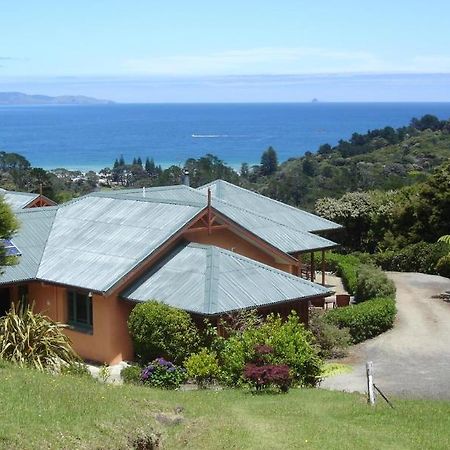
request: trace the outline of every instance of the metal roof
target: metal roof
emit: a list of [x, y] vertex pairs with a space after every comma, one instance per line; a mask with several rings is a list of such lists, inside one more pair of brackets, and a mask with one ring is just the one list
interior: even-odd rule
[[2, 195], [7, 204], [15, 211], [21, 210], [37, 198], [39, 197], [39, 194], [33, 193], [20, 192], [4, 190], [5, 189], [0, 189], [0, 195]]
[[297, 299], [328, 295], [332, 292], [327, 288], [229, 251], [213, 246], [190, 243], [179, 247], [163, 260], [132, 287], [123, 292], [122, 297], [129, 300], [140, 302], [156, 299], [169, 305], [199, 314], [212, 315], [248, 308], [253, 308]]
[[12, 242], [20, 249], [22, 254], [18, 260], [18, 264], [1, 267], [0, 284], [29, 280], [36, 278], [39, 266], [57, 209], [52, 207], [47, 208], [38, 208], [26, 209], [15, 214], [20, 223], [20, 231], [13, 237]]
[[[290, 253], [324, 249], [336, 247], [336, 243], [308, 231], [297, 222], [295, 227], [273, 218], [269, 211], [261, 213], [238, 206], [234, 203], [234, 199], [224, 200], [213, 196], [211, 205], [220, 212], [235, 222], [253, 233], [270, 244], [286, 253]], [[206, 205], [206, 191], [196, 190], [186, 186], [180, 185], [165, 187], [149, 188], [144, 191], [140, 189], [114, 191], [115, 196], [125, 198], [141, 198], [152, 199], [166, 201], [184, 201], [193, 204]], [[272, 204], [266, 204], [266, 208], [270, 208]], [[310, 215], [319, 219], [318, 216]], [[112, 195], [106, 193], [102, 195]], [[235, 186], [230, 184], [226, 185]]]
[[[101, 192], [91, 194], [55, 207], [26, 209], [16, 212], [22, 226], [12, 240], [22, 252], [17, 265], [5, 267], [0, 277], [0, 284], [17, 281], [34, 279], [64, 284], [100, 292], [105, 292], [136, 267], [206, 207], [207, 200], [204, 192], [180, 185], [145, 189]], [[213, 197], [212, 206], [225, 216], [273, 246], [287, 253], [333, 247], [335, 243], [306, 231], [286, 225], [264, 215], [234, 205], [227, 201]]]
[[237, 207], [243, 208], [262, 215], [294, 229], [312, 232], [322, 231], [341, 228], [340, 225], [321, 217], [275, 200], [252, 191], [237, 186], [223, 180], [217, 180], [198, 188], [199, 191], [206, 193], [209, 187], [213, 196], [219, 199], [227, 201]]

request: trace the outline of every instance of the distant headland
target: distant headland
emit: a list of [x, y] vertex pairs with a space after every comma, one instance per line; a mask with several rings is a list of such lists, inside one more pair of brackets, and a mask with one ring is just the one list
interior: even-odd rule
[[54, 97], [45, 95], [31, 95], [19, 92], [0, 92], [0, 105], [90, 105], [109, 104], [113, 104], [113, 101], [93, 98], [92, 97], [67, 95]]

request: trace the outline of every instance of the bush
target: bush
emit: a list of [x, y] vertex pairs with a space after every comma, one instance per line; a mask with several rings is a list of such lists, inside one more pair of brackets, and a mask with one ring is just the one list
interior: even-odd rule
[[187, 378], [186, 371], [182, 368], [175, 365], [173, 363], [162, 358], [157, 358], [144, 368], [141, 373], [141, 381], [145, 384], [155, 387], [170, 389], [178, 388]]
[[355, 300], [359, 303], [371, 299], [384, 297], [395, 298], [396, 290], [394, 282], [388, 278], [384, 272], [378, 268], [370, 265], [362, 265], [359, 266], [355, 290]]
[[438, 261], [436, 265], [436, 272], [440, 275], [445, 277], [450, 278], [450, 254], [441, 257]]
[[84, 377], [92, 377], [91, 373], [85, 364], [81, 362], [72, 362], [72, 363], [65, 365], [61, 365], [60, 372], [64, 375], [70, 375]]
[[349, 330], [353, 343], [358, 343], [376, 336], [392, 328], [396, 314], [396, 310], [395, 301], [391, 298], [380, 298], [367, 301], [357, 305], [339, 308], [325, 312], [325, 320], [330, 323], [342, 328], [346, 328]]
[[223, 342], [223, 349], [219, 355], [222, 368], [222, 379], [226, 384], [235, 385], [244, 382], [243, 371], [246, 364], [254, 361], [256, 354], [256, 345], [267, 345], [273, 348], [273, 354], [269, 355], [266, 362], [275, 365], [287, 365], [291, 370], [294, 384], [300, 386], [314, 386], [319, 380], [322, 362], [314, 343], [314, 339], [311, 333], [305, 329], [295, 312], [292, 312], [284, 322], [279, 315], [270, 314], [260, 326], [247, 328], [241, 333], [231, 336]]
[[347, 255], [343, 255], [335, 253], [330, 253], [327, 257], [327, 262], [329, 270], [334, 271], [342, 280], [343, 284], [345, 288], [349, 293], [353, 295], [355, 291], [356, 287], [357, 277], [358, 268], [361, 263], [360, 259], [356, 256], [351, 254]]
[[121, 377], [123, 382], [127, 384], [140, 384], [141, 382], [141, 374], [142, 370], [139, 366], [133, 365], [129, 365], [131, 366], [124, 367], [121, 371]]
[[199, 386], [203, 386], [218, 377], [220, 371], [218, 361], [215, 353], [208, 351], [205, 347], [197, 353], [192, 355], [186, 360], [184, 365], [187, 371], [188, 377], [194, 379]]
[[196, 351], [199, 341], [198, 331], [187, 312], [177, 309], [156, 301], [150, 301], [138, 305], [132, 310], [128, 322], [129, 331], [133, 341], [137, 358], [142, 362], [150, 361], [160, 356], [170, 359], [177, 363], [181, 363], [192, 353]]
[[324, 312], [314, 310], [310, 312], [309, 330], [311, 331], [315, 338], [316, 343], [319, 349], [319, 356], [326, 359], [342, 357], [346, 355], [348, 346], [350, 345], [351, 339], [349, 332], [347, 328], [341, 328], [325, 320]]
[[448, 255], [449, 247], [445, 242], [430, 243], [420, 242], [419, 243], [408, 245], [397, 251], [387, 251], [373, 255], [375, 263], [380, 266], [383, 270], [387, 270], [403, 272], [418, 272], [430, 274], [435, 274], [437, 270], [436, 266], [441, 257]]
[[17, 311], [13, 304], [11, 309], [5, 316], [0, 319], [0, 359], [11, 361], [22, 366], [31, 366], [42, 371], [47, 370], [58, 371], [63, 363], [70, 364], [79, 359], [73, 350], [69, 339], [62, 331], [63, 326], [41, 314], [35, 314], [30, 306], [22, 307]]
[[247, 363], [244, 369], [244, 378], [258, 391], [274, 388], [278, 389], [282, 392], [287, 392], [291, 384], [292, 380], [289, 367], [286, 365], [259, 365], [251, 363]]

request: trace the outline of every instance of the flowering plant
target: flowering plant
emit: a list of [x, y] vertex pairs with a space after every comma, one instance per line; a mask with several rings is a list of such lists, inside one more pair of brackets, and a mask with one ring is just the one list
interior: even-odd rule
[[185, 370], [168, 361], [163, 358], [157, 358], [147, 365], [141, 372], [141, 381], [146, 384], [156, 387], [171, 389], [177, 388], [186, 380], [187, 376]]

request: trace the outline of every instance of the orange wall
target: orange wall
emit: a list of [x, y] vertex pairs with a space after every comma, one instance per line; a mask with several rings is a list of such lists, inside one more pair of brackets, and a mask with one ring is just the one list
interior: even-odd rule
[[294, 266], [287, 264], [281, 264], [276, 262], [274, 257], [263, 251], [253, 244], [240, 237], [231, 231], [222, 229], [222, 230], [213, 231], [211, 235], [204, 231], [202, 231], [195, 233], [190, 233], [186, 235], [186, 239], [192, 242], [214, 245], [218, 247], [233, 251], [244, 256], [268, 265], [290, 273], [294, 273]]
[[[133, 349], [132, 342], [127, 330], [127, 320], [133, 305], [122, 301], [115, 296], [107, 297], [99, 295], [93, 295], [93, 330], [92, 334], [71, 329], [66, 329], [65, 332], [71, 340], [74, 350], [84, 359], [114, 364], [124, 360], [131, 360], [133, 356]], [[51, 318], [62, 323], [67, 323], [68, 316], [67, 309], [67, 296], [65, 288], [37, 283], [29, 284], [29, 301], [35, 304], [35, 311], [43, 312]]]

